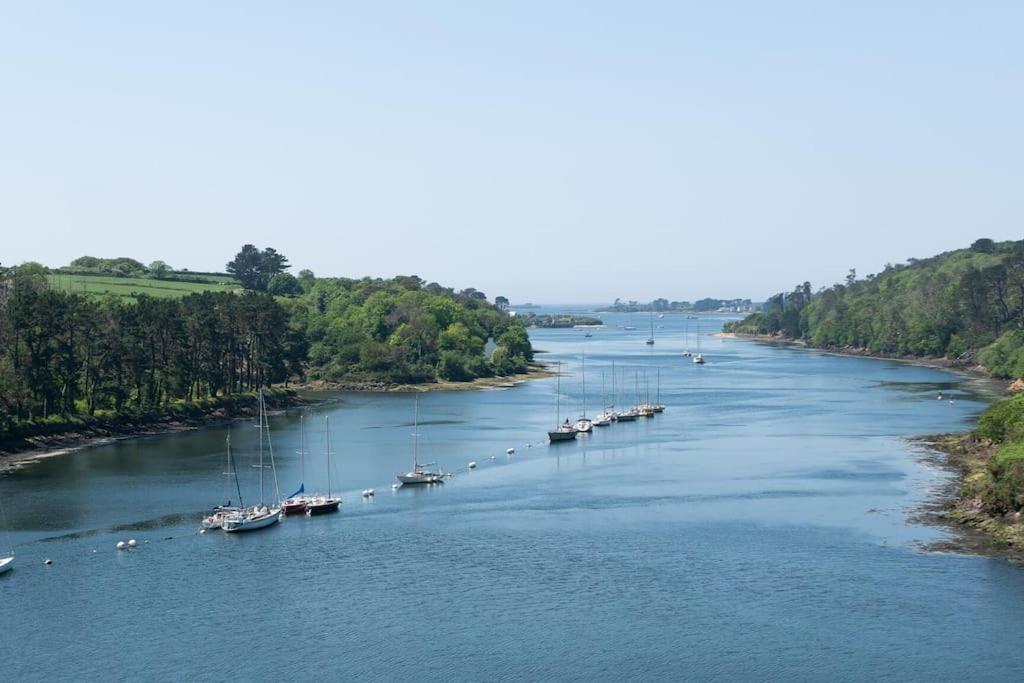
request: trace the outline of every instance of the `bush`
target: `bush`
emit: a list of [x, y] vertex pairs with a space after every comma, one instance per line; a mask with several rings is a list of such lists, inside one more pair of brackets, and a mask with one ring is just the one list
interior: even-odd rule
[[1024, 440], [1024, 393], [1012, 397], [998, 400], [992, 403], [981, 415], [976, 432], [981, 437], [997, 443], [1012, 441]]
[[1024, 443], [1015, 443], [1002, 446], [991, 459], [988, 467], [991, 478], [991, 484], [983, 496], [985, 506], [989, 511], [1001, 514], [1020, 510], [1024, 505]]

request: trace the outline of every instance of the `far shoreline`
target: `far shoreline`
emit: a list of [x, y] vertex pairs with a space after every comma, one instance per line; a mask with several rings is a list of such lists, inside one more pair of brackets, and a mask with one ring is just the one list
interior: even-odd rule
[[[174, 434], [226, 424], [252, 418], [249, 413], [229, 414], [218, 410], [184, 419], [166, 418], [126, 425], [123, 431], [110, 427], [85, 429], [26, 439], [14, 447], [0, 446], [0, 476], [40, 460], [69, 455], [92, 448], [135, 439]], [[434, 391], [461, 391], [511, 389], [531, 380], [556, 376], [543, 363], [533, 362], [526, 373], [509, 376], [481, 378], [465, 382], [443, 382], [417, 384], [357, 383], [313, 383], [291, 384], [287, 387], [291, 395], [286, 403], [270, 408], [273, 414], [308, 406], [331, 402], [330, 393], [426, 393]]]

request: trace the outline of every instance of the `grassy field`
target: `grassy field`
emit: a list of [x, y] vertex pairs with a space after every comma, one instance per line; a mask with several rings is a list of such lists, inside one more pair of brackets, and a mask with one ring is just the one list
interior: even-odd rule
[[200, 276], [210, 281], [203, 283], [178, 281], [171, 279], [158, 280], [147, 278], [134, 278], [97, 275], [76, 275], [52, 273], [48, 275], [51, 287], [64, 291], [100, 295], [109, 294], [133, 300], [137, 295], [144, 294], [155, 297], [179, 297], [198, 292], [209, 291], [220, 292], [224, 291], [241, 292], [241, 285], [224, 277], [208, 276]]

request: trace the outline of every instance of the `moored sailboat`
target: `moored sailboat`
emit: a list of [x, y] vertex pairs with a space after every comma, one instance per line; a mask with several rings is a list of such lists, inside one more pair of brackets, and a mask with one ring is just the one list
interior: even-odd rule
[[331, 494], [331, 441], [329, 420], [329, 416], [325, 416], [327, 475], [327, 496], [315, 496], [307, 500], [306, 509], [307, 514], [311, 515], [319, 515], [333, 512], [337, 512], [341, 503], [341, 498]]
[[280, 498], [274, 461], [272, 443], [270, 439], [269, 426], [264, 395], [261, 388], [258, 395], [259, 411], [259, 456], [260, 504], [250, 508], [242, 508], [228, 515], [223, 521], [222, 528], [225, 532], [232, 533], [255, 530], [267, 527], [277, 523], [282, 515], [280, 507], [266, 505], [264, 501], [264, 438], [265, 436], [269, 453], [270, 465], [274, 477], [275, 499]]
[[559, 442], [575, 440], [577, 435], [576, 428], [566, 419], [565, 423], [560, 423], [560, 382], [561, 374], [560, 370], [561, 362], [558, 362], [556, 373], [557, 378], [556, 399], [556, 426], [554, 430], [548, 430], [549, 442]]
[[[222, 528], [224, 520], [229, 516], [237, 513], [241, 508], [242, 504], [240, 488], [238, 488], [237, 474], [235, 470], [231, 450], [230, 433], [225, 438], [226, 460], [226, 469], [224, 473], [226, 480], [226, 504], [216, 506], [201, 522], [201, 529], [210, 530]], [[233, 505], [231, 498], [232, 494], [232, 479], [234, 479], [236, 489], [238, 493], [238, 505]]]
[[[435, 463], [428, 463], [422, 464], [418, 463], [418, 445], [419, 441], [418, 422], [418, 395], [414, 403], [414, 435], [413, 468], [409, 472], [397, 474], [397, 478], [402, 485], [415, 485], [444, 483], [444, 474]], [[433, 465], [433, 470], [429, 469]]]
[[305, 495], [304, 480], [304, 460], [306, 448], [304, 422], [304, 415], [300, 415], [300, 483], [296, 491], [281, 503], [281, 508], [284, 515], [296, 515], [306, 513], [310, 498]]

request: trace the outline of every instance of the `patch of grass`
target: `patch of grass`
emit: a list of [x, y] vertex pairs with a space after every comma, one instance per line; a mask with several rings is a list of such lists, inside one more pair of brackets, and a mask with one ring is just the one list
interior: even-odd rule
[[112, 295], [134, 300], [137, 296], [143, 294], [155, 297], [170, 297], [175, 298], [206, 291], [221, 292], [240, 292], [242, 288], [239, 283], [211, 276], [207, 282], [189, 282], [170, 279], [158, 279], [135, 277], [122, 277], [98, 275], [52, 273], [48, 275], [50, 287], [71, 293], [79, 293], [95, 295]]

